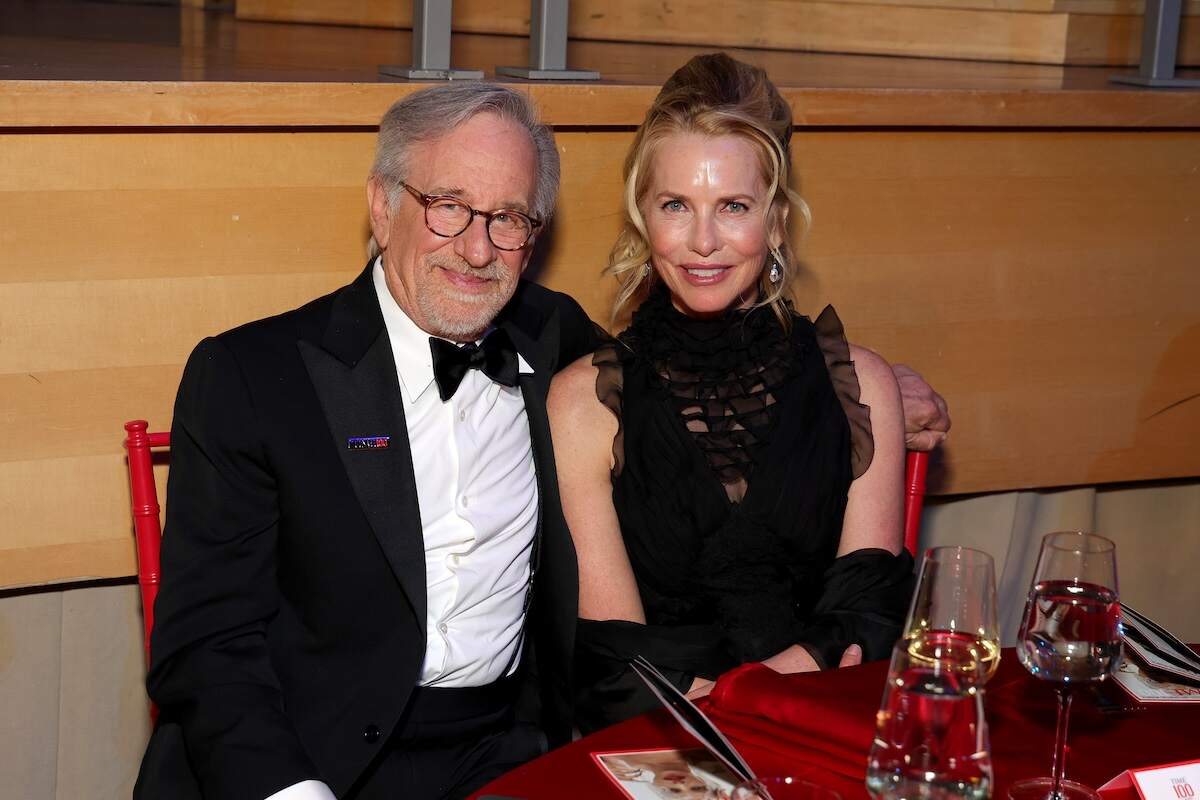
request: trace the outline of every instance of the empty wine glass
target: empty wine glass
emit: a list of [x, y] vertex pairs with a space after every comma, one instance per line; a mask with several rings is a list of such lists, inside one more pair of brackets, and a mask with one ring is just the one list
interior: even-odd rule
[[938, 660], [961, 672], [976, 671], [980, 685], [990, 679], [999, 666], [1000, 646], [996, 609], [995, 569], [992, 557], [981, 550], [957, 546], [931, 548], [926, 552], [901, 641], [915, 662]]
[[927, 551], [903, 636], [894, 649], [868, 762], [866, 785], [873, 797], [891, 800], [922, 798], [967, 798], [981, 800], [990, 795], [993, 778], [989, 744], [982, 702], [982, 685], [995, 670], [999, 657], [994, 570], [991, 558], [983, 552], [960, 547], [944, 547]]
[[1114, 670], [1121, 656], [1121, 643], [1115, 544], [1109, 539], [1087, 532], [1056, 532], [1044, 536], [1018, 639], [1018, 658], [1034, 677], [1053, 683], [1058, 693], [1058, 711], [1052, 776], [1014, 782], [1008, 793], [1011, 800], [1097, 800], [1095, 790], [1065, 778], [1065, 749], [1073, 687], [1103, 680]]

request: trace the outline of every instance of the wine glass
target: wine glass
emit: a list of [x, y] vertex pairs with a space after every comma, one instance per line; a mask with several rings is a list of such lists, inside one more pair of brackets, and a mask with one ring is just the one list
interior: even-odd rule
[[926, 551], [916, 589], [901, 640], [915, 663], [942, 661], [946, 667], [964, 672], [976, 671], [978, 684], [986, 683], [998, 668], [1000, 657], [1000, 641], [996, 610], [995, 572], [993, 558], [983, 551], [958, 546], [932, 548]]
[[866, 781], [868, 790], [875, 798], [966, 798], [980, 800], [990, 795], [993, 778], [987, 730], [983, 712], [982, 686], [998, 665], [999, 651], [995, 607], [995, 581], [992, 560], [986, 553], [959, 546], [930, 549], [926, 554], [903, 637], [895, 646], [869, 757]]
[[1047, 534], [1043, 539], [1018, 639], [1018, 658], [1033, 676], [1054, 683], [1059, 698], [1052, 776], [1017, 781], [1009, 790], [1011, 800], [1096, 800], [1099, 796], [1093, 789], [1065, 778], [1065, 749], [1073, 687], [1103, 680], [1115, 669], [1121, 655], [1120, 612], [1114, 542], [1092, 533], [1073, 531]]

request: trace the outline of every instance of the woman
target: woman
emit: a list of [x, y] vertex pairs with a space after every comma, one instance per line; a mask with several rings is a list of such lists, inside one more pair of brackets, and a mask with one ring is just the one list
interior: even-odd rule
[[912, 560], [901, 546], [903, 424], [897, 384], [885, 360], [847, 344], [831, 307], [813, 323], [793, 313], [785, 298], [796, 268], [786, 233], [790, 217], [809, 218], [804, 202], [789, 188], [791, 112], [763, 71], [718, 54], [696, 57], [668, 79], [638, 132], [625, 165], [625, 221], [608, 266], [621, 284], [613, 317], [636, 305], [631, 324], [617, 340], [567, 368], [553, 381], [549, 406], [563, 507], [579, 557], [580, 587], [575, 676], [579, 727], [586, 732], [651, 708], [655, 702], [627, 667], [627, 659], [641, 653], [681, 687], [700, 695], [721, 672], [740, 663], [759, 660], [782, 672], [813, 670], [885, 656], [898, 635], [911, 587]]

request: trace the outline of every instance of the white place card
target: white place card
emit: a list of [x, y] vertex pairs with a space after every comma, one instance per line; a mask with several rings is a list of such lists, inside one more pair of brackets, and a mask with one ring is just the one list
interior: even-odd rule
[[1167, 765], [1125, 771], [1099, 788], [1101, 795], [1109, 800], [1118, 800], [1122, 798], [1136, 798], [1140, 800], [1194, 800], [1200, 787], [1200, 759]]

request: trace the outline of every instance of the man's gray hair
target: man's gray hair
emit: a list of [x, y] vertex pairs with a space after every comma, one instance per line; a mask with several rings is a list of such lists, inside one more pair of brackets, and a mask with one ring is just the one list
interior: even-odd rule
[[[412, 146], [438, 139], [480, 113], [492, 113], [518, 124], [528, 132], [537, 154], [537, 177], [532, 207], [533, 215], [545, 222], [552, 216], [558, 194], [560, 171], [559, 156], [551, 130], [541, 122], [533, 105], [526, 95], [501, 85], [471, 81], [430, 88], [413, 93], [393, 104], [381, 120], [374, 163], [371, 172], [385, 187], [390, 204], [394, 206], [403, 190], [400, 184], [408, 179]], [[378, 254], [379, 249], [373, 237], [370, 243], [371, 258]]]

